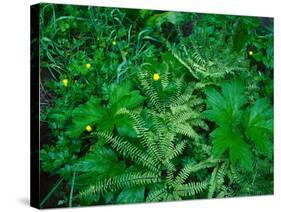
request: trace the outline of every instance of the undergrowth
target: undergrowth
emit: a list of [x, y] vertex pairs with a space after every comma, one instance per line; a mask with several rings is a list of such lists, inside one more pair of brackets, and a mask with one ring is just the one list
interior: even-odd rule
[[40, 16], [41, 128], [46, 130], [48, 134], [47, 139], [41, 140], [40, 158], [41, 162], [41, 173], [48, 174], [44, 179], [50, 188], [43, 192], [40, 207], [69, 207], [86, 205], [164, 201], [269, 194], [273, 193], [273, 35], [272, 20], [263, 18], [140, 10], [45, 4], [41, 4]]

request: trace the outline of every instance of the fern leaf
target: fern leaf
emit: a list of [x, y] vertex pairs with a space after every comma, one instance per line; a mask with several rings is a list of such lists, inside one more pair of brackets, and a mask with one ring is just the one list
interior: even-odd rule
[[154, 202], [161, 201], [164, 197], [166, 194], [166, 189], [164, 188], [159, 189], [151, 190], [148, 195], [146, 199], [147, 202]]
[[180, 197], [193, 196], [200, 193], [205, 190], [207, 189], [208, 185], [209, 184], [204, 181], [202, 182], [191, 182], [185, 185], [183, 185], [175, 186], [175, 193], [177, 193]]
[[132, 144], [129, 142], [124, 140], [120, 137], [118, 136], [114, 136], [109, 133], [105, 133], [101, 132], [103, 133], [95, 133], [99, 136], [102, 137], [118, 152], [127, 157], [131, 159], [138, 164], [139, 164], [153, 171], [158, 171], [158, 167], [159, 165], [158, 161], [154, 161], [146, 154], [137, 147]]
[[155, 173], [147, 172], [143, 173], [139, 172], [131, 172], [133, 173], [129, 173], [104, 179], [98, 181], [91, 185], [90, 187], [83, 191], [79, 194], [80, 198], [86, 198], [87, 196], [94, 195], [98, 193], [121, 190], [121, 189], [126, 188], [143, 185], [148, 185], [150, 184], [159, 182], [160, 180], [159, 176], [154, 174]]

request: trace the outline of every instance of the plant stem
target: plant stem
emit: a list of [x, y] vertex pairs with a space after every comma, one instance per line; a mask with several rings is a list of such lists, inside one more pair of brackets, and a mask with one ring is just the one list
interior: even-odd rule
[[72, 207], [73, 195], [74, 186], [75, 180], [76, 171], [74, 171], [72, 179], [71, 188], [69, 200], [69, 207], [71, 208]]

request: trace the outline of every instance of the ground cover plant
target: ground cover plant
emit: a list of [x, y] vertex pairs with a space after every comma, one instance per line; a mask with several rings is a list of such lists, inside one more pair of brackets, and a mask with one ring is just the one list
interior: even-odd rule
[[273, 20], [268, 18], [144, 10], [140, 10], [49, 4], [40, 4], [40, 127], [41, 131], [40, 164], [40, 208], [150, 202], [273, 194]]

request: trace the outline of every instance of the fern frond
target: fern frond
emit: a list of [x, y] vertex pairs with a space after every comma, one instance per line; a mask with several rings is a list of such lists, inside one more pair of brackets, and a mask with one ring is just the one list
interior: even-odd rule
[[107, 143], [108, 143], [118, 152], [122, 154], [122, 155], [131, 159], [136, 163], [148, 168], [150, 170], [158, 172], [156, 171], [160, 170], [158, 169], [159, 165], [158, 161], [153, 160], [145, 153], [137, 147], [125, 140], [118, 136], [114, 136], [110, 133], [100, 132], [102, 133], [95, 133], [99, 136], [105, 139]]
[[149, 99], [152, 104], [157, 111], [161, 111], [165, 109], [163, 107], [162, 105], [158, 94], [156, 90], [152, 84], [150, 80], [149, 82], [148, 76], [141, 71], [139, 71], [138, 74], [138, 78], [143, 89], [146, 95]]
[[97, 194], [98, 193], [107, 192], [112, 191], [110, 192], [121, 190], [121, 189], [126, 188], [143, 185], [148, 185], [150, 184], [159, 182], [160, 180], [159, 176], [154, 173], [146, 171], [145, 173], [137, 172], [133, 172], [129, 173], [100, 180], [91, 185], [90, 187], [83, 191], [79, 193], [80, 198], [84, 198], [88, 196]]
[[181, 170], [175, 180], [175, 183], [178, 184], [183, 184], [185, 181], [189, 176], [192, 173], [193, 169], [193, 165], [187, 164], [189, 165], [185, 165]]
[[216, 178], [216, 186], [218, 190], [221, 190], [221, 186], [222, 187], [225, 180], [226, 179], [224, 179], [227, 172], [226, 170], [228, 166], [228, 163], [226, 162], [224, 162], [220, 167], [218, 170]]
[[206, 160], [194, 165], [192, 164], [188, 164], [184, 166], [178, 174], [178, 175], [175, 180], [175, 183], [181, 184], [184, 183], [191, 173], [196, 172], [200, 170], [209, 168], [215, 166], [216, 166], [219, 161], [219, 160], [214, 159], [210, 158]]
[[192, 97], [192, 94], [193, 90], [189, 89], [187, 89], [184, 94], [180, 95], [175, 98], [174, 98], [172, 102], [170, 102], [170, 106], [171, 108], [184, 105], [189, 102], [189, 101]]
[[132, 111], [130, 111], [125, 108], [120, 108], [122, 109], [118, 110], [117, 114], [119, 115], [120, 114], [125, 115], [129, 117], [133, 120], [134, 123], [133, 126], [136, 131], [138, 135], [138, 137], [140, 137], [145, 134], [148, 130], [146, 127], [144, 122], [140, 116], [140, 115]]
[[230, 183], [233, 183], [242, 184], [243, 180], [241, 176], [241, 175], [233, 165], [230, 165], [230, 169], [228, 173], [229, 179], [230, 179]]
[[204, 181], [202, 182], [191, 182], [185, 185], [183, 185], [175, 186], [175, 190], [174, 192], [178, 194], [180, 197], [193, 196], [200, 193], [206, 189], [207, 189], [208, 185], [209, 184]]
[[150, 191], [146, 199], [147, 202], [155, 202], [160, 201], [164, 198], [166, 194], [166, 189], [164, 188], [160, 188], [162, 189], [158, 189]]
[[184, 124], [178, 124], [174, 125], [174, 131], [179, 134], [184, 135], [192, 139], [196, 140], [200, 138], [200, 137], [192, 127], [190, 124], [186, 123]]
[[212, 198], [215, 192], [216, 188], [216, 179], [218, 168], [218, 166], [216, 166], [212, 173], [211, 178], [209, 184], [208, 194], [208, 198]]
[[[175, 46], [167, 45], [167, 47], [170, 51], [176, 60], [185, 67], [194, 78], [200, 81], [195, 88], [204, 88], [207, 84], [214, 83], [216, 84], [224, 79], [226, 75], [233, 75], [240, 72], [245, 71], [248, 67], [248, 62], [240, 55], [230, 50], [230, 48], [225, 48], [224, 44], [224, 37], [219, 38], [216, 42], [210, 40], [207, 33], [204, 32], [204, 30], [198, 30], [186, 39], [182, 39], [180, 43]], [[208, 49], [205, 47], [208, 46]]]
[[187, 141], [185, 140], [182, 141], [175, 145], [174, 150], [173, 148], [173, 152], [168, 158], [168, 160], [170, 160], [179, 156], [184, 150], [186, 146]]
[[233, 192], [230, 192], [230, 189], [227, 187], [223, 185], [218, 195], [217, 194], [217, 198], [229, 197], [233, 196]]

